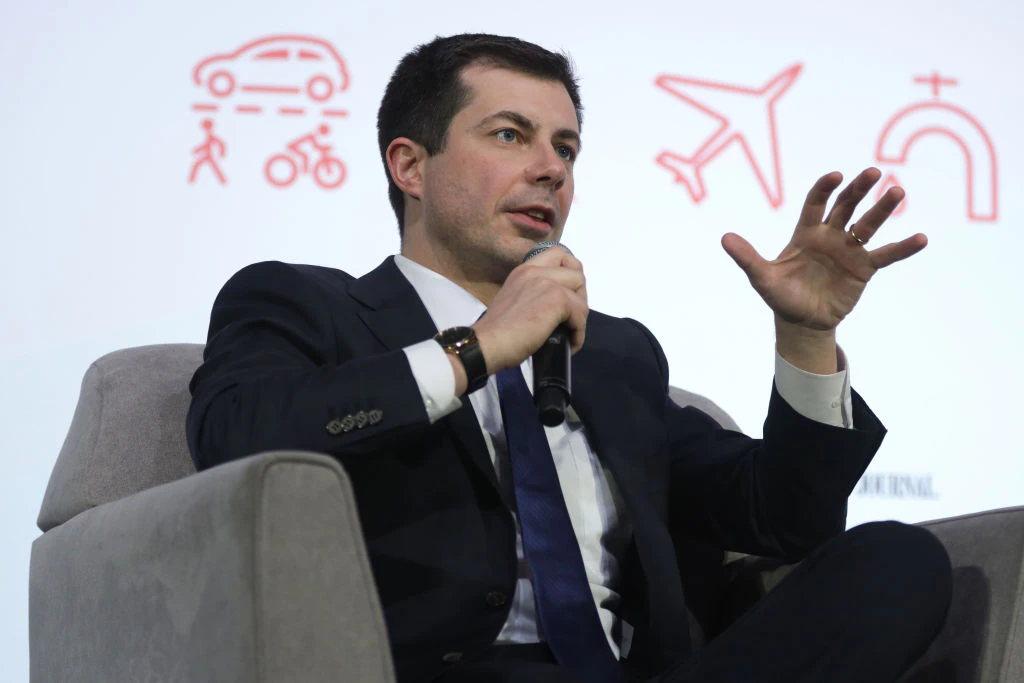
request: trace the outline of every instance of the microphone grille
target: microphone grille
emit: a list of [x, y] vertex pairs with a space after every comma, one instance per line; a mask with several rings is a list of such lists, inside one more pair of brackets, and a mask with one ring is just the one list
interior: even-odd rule
[[524, 263], [533, 257], [538, 255], [549, 248], [555, 246], [560, 247], [572, 255], [571, 251], [568, 247], [561, 243], [553, 241], [542, 241], [533, 246], [526, 255], [523, 260]]

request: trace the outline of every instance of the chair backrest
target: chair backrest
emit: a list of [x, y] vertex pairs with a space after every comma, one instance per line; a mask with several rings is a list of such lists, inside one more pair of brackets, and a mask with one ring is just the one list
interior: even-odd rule
[[91, 508], [193, 474], [195, 470], [186, 442], [184, 425], [190, 398], [188, 383], [202, 361], [203, 344], [163, 344], [124, 349], [103, 356], [92, 364], [84, 376], [78, 403], [67, 435], [50, 478], [37, 522], [44, 532]]
[[735, 431], [741, 431], [738, 425], [729, 414], [712, 401], [704, 396], [675, 387], [670, 385], [669, 394], [675, 403], [681, 406], [692, 406], [699, 409], [710, 416], [723, 428]]
[[[195, 473], [185, 438], [185, 419], [190, 400], [189, 381], [202, 361], [203, 344], [162, 344], [124, 349], [105, 355], [93, 363], [85, 374], [78, 403], [69, 430], [50, 478], [37, 523], [44, 532], [91, 508]], [[703, 396], [671, 386], [671, 397], [681, 405], [694, 405], [710, 415], [725, 428], [739, 429], [728, 414]]]

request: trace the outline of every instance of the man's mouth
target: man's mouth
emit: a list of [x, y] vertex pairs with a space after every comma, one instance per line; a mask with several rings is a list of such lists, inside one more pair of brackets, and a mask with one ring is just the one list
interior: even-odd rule
[[535, 206], [530, 206], [512, 210], [510, 213], [520, 218], [522, 222], [527, 224], [537, 229], [551, 230], [554, 220], [554, 211], [545, 207]]

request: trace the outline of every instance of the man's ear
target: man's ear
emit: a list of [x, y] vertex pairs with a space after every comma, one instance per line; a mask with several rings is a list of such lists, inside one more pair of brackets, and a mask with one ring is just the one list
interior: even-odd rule
[[424, 179], [423, 174], [423, 167], [428, 155], [424, 147], [408, 138], [400, 137], [393, 140], [389, 145], [386, 151], [385, 156], [392, 179], [402, 192], [418, 200], [422, 197]]

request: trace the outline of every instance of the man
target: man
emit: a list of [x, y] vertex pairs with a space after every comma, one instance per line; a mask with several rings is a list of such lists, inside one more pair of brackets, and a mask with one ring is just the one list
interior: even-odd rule
[[[777, 370], [762, 441], [727, 431], [695, 408], [681, 409], [667, 397], [668, 363], [655, 339], [640, 323], [589, 312], [582, 264], [557, 246], [522, 263], [537, 241], [560, 240], [573, 196], [573, 168], [580, 149], [581, 105], [566, 58], [512, 38], [466, 35], [438, 39], [406, 55], [390, 81], [379, 112], [379, 140], [402, 237], [401, 253], [360, 279], [329, 268], [271, 263], [248, 266], [227, 282], [214, 304], [204, 364], [193, 378], [187, 437], [199, 469], [269, 449], [292, 448], [333, 453], [351, 476], [400, 681], [893, 681], [920, 655], [942, 625], [951, 592], [950, 563], [938, 541], [919, 528], [892, 523], [865, 525], [844, 533], [846, 500], [880, 443], [885, 430], [849, 385], [834, 333], [874, 272], [925, 247], [923, 234], [870, 251], [864, 247], [899, 203], [903, 191], [892, 188], [847, 231], [853, 210], [881, 175], [869, 168], [841, 192], [827, 217], [824, 208], [842, 176], [830, 172], [811, 188], [792, 240], [776, 261], [765, 261], [738, 235], [726, 235], [722, 244], [776, 314]], [[692, 653], [670, 526], [735, 550], [802, 561], [787, 579], [709, 645]], [[531, 356], [559, 323], [570, 329], [573, 358], [573, 402], [563, 425], [542, 429], [530, 404]]]

